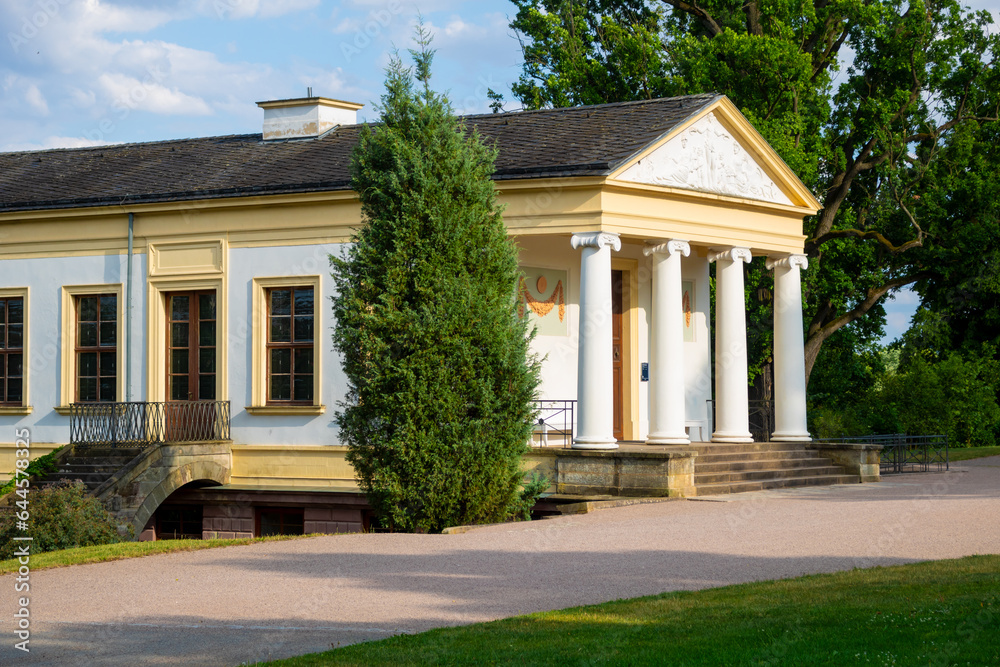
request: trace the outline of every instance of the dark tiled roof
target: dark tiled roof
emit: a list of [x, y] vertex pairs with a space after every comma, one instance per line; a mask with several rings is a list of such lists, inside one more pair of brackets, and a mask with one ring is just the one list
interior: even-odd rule
[[[262, 143], [260, 134], [239, 135], [93, 147], [0, 154], [0, 212], [7, 211], [152, 202], [349, 189], [349, 159], [361, 126], [342, 126], [317, 139]], [[465, 116], [468, 126], [477, 128], [486, 141], [496, 141], [499, 151], [494, 179], [516, 179], [607, 174], [720, 96], [711, 94], [645, 101], [504, 114]]]

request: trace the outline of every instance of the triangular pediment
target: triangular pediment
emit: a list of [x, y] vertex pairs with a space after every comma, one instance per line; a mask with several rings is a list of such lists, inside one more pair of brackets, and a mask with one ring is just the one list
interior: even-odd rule
[[[641, 155], [616, 175], [616, 180], [688, 190], [791, 206], [809, 206], [816, 202], [794, 174], [735, 108], [725, 99], [725, 103], [714, 107], [672, 133], [662, 143]], [[784, 188], [771, 176], [776, 175]], [[726, 122], [721, 122], [718, 114], [722, 114]], [[789, 192], [794, 193], [795, 202], [789, 196]]]

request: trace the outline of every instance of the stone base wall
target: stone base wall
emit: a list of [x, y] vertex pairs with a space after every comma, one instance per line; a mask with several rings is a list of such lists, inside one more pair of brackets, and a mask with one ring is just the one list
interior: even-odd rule
[[695, 495], [694, 478], [694, 461], [696, 453], [688, 448], [642, 447], [634, 450], [624, 449], [602, 451], [582, 450], [560, 450], [556, 455], [556, 485], [558, 493], [577, 495], [602, 495], [632, 497], [683, 497]]
[[805, 445], [809, 449], [815, 450], [819, 454], [844, 467], [851, 473], [859, 475], [860, 481], [864, 483], [880, 481], [880, 469], [879, 462], [882, 445], [843, 443], [828, 443], [816, 442]]
[[362, 532], [363, 528], [362, 517], [362, 511], [354, 509], [343, 509], [305, 508], [304, 513], [304, 530], [306, 534], [314, 533], [329, 534]]
[[254, 507], [237, 505], [215, 505], [203, 504], [202, 533], [202, 539], [229, 539], [254, 537], [255, 529]]

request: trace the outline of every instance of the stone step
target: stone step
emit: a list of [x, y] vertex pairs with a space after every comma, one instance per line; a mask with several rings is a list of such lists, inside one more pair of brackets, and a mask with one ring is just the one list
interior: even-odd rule
[[724, 483], [696, 485], [696, 496], [705, 496], [765, 490], [769, 489], [840, 484], [859, 483], [858, 475], [818, 475], [805, 477], [786, 477], [769, 480], [748, 481], [733, 483]]
[[805, 451], [804, 446], [800, 443], [764, 442], [755, 442], [753, 443], [694, 443], [688, 446], [688, 447], [697, 451], [699, 455], [715, 453], [723, 453], [728, 454], [748, 452], [777, 451]]
[[695, 460], [695, 465], [702, 464], [744, 461], [755, 461], [781, 459], [790, 460], [815, 459], [819, 456], [814, 452], [803, 450], [790, 450], [786, 451], [767, 451], [699, 454]]
[[824, 457], [815, 456], [811, 457], [791, 458], [772, 458], [748, 460], [740, 460], [724, 462], [702, 462], [699, 458], [695, 460], [695, 474], [749, 470], [790, 469], [803, 468], [830, 464], [830, 460]]
[[721, 483], [737, 483], [747, 481], [773, 480], [789, 478], [799, 478], [819, 476], [832, 476], [843, 475], [845, 471], [842, 467], [828, 464], [811, 467], [790, 469], [772, 469], [710, 473], [700, 474], [696, 471], [694, 481], [696, 486], [709, 485]]

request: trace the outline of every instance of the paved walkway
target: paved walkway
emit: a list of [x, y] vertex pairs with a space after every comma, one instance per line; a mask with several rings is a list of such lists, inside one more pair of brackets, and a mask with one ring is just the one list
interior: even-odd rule
[[457, 535], [347, 535], [210, 550], [40, 571], [31, 575], [31, 654], [15, 651], [12, 619], [16, 597], [14, 576], [0, 577], [0, 665], [231, 665], [328, 649], [334, 646], [403, 633], [679, 589], [692, 589], [862, 567], [1000, 552], [1000, 457], [957, 464], [951, 473], [896, 476], [878, 484], [761, 492], [729, 497], [646, 504], [536, 522], [488, 527]]

